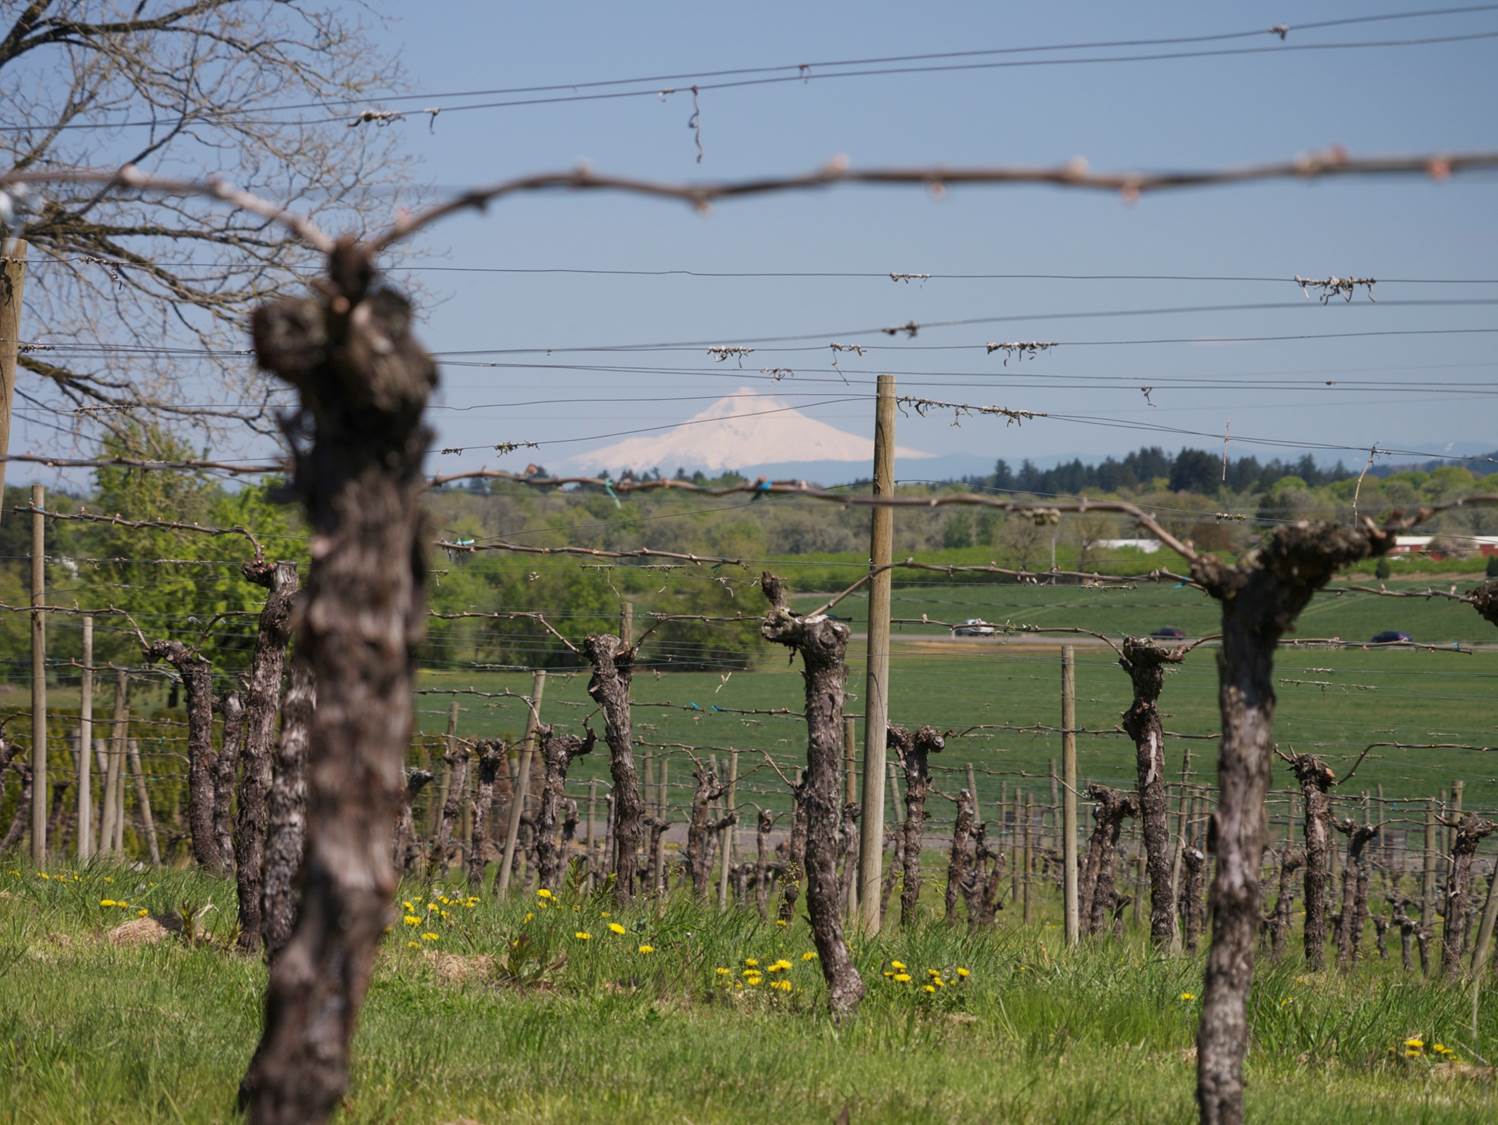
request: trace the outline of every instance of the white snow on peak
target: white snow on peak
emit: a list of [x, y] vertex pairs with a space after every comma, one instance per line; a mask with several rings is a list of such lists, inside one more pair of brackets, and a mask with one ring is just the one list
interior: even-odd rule
[[[784, 462], [865, 462], [872, 466], [873, 438], [844, 431], [799, 411], [784, 400], [744, 387], [719, 400], [677, 426], [657, 434], [637, 436], [573, 456], [562, 463], [571, 470], [646, 471], [656, 468], [668, 474], [680, 467], [713, 471]], [[923, 459], [934, 454], [897, 446], [896, 456], [901, 459]]]

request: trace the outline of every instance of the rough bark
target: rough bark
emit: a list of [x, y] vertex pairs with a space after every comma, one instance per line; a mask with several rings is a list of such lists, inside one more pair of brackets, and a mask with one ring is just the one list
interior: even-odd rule
[[880, 888], [880, 917], [882, 923], [886, 917], [895, 884], [901, 877], [901, 859], [902, 851], [897, 830], [891, 826], [886, 828], [883, 844], [884, 851], [890, 853], [888, 860], [884, 867]]
[[21, 786], [13, 819], [4, 837], [0, 839], [0, 854], [7, 852], [21, 840], [29, 825], [31, 813], [30, 801], [32, 790], [32, 772], [28, 764], [19, 761], [12, 763], [12, 768], [19, 778]]
[[1080, 918], [1087, 934], [1094, 935], [1103, 931], [1114, 907], [1114, 864], [1123, 821], [1139, 814], [1139, 797], [1097, 784], [1090, 784], [1086, 791], [1087, 799], [1094, 801], [1094, 829], [1090, 838], [1081, 880]]
[[461, 845], [459, 825], [467, 789], [467, 774], [470, 752], [467, 746], [454, 741], [442, 757], [446, 768], [446, 798], [443, 802], [436, 838], [433, 842], [430, 870], [435, 877], [444, 877], [453, 863]]
[[1337, 931], [1338, 966], [1344, 970], [1357, 961], [1362, 932], [1367, 920], [1367, 895], [1369, 879], [1369, 861], [1365, 850], [1368, 844], [1377, 837], [1379, 830], [1376, 826], [1358, 825], [1350, 818], [1341, 821], [1333, 820], [1333, 826], [1348, 837], [1348, 854], [1343, 869], [1343, 899]]
[[921, 884], [921, 856], [926, 815], [926, 802], [930, 788], [929, 755], [944, 749], [944, 739], [932, 726], [923, 726], [913, 733], [902, 727], [889, 724], [886, 744], [901, 766], [905, 777], [905, 816], [902, 826], [902, 864], [904, 876], [900, 901], [900, 923], [902, 928], [915, 925]]
[[420, 418], [436, 378], [435, 365], [409, 334], [411, 311], [403, 297], [375, 284], [375, 269], [366, 251], [345, 239], [330, 253], [329, 270], [313, 298], [281, 300], [258, 309], [252, 323], [258, 362], [298, 390], [301, 408], [284, 423], [294, 456], [293, 486], [303, 502], [311, 534], [313, 559], [297, 636], [298, 651], [310, 666], [318, 695], [310, 732], [308, 826], [298, 921], [291, 939], [271, 968], [263, 1035], [240, 1090], [253, 1125], [322, 1121], [332, 1113], [347, 1088], [350, 1043], [396, 888], [392, 850], [413, 716], [414, 647], [423, 634], [426, 573], [422, 459], [431, 435]]
[[233, 804], [237, 775], [244, 739], [244, 695], [241, 687], [221, 694], [219, 705], [222, 722], [222, 744], [213, 765], [212, 777], [213, 795], [213, 830], [227, 872], [233, 873], [237, 867], [234, 846], [234, 813]]
[[1294, 873], [1305, 865], [1305, 854], [1302, 850], [1286, 847], [1281, 854], [1279, 891], [1273, 913], [1267, 921], [1267, 928], [1272, 956], [1279, 956], [1284, 940], [1290, 929], [1291, 925], [1295, 894]]
[[262, 929], [266, 958], [273, 961], [289, 941], [296, 923], [298, 885], [303, 858], [306, 828], [307, 783], [306, 772], [309, 730], [315, 705], [315, 688], [307, 662], [299, 658], [292, 661], [281, 706], [282, 721], [272, 763], [270, 791], [267, 800], [267, 829], [265, 842]]
[[977, 841], [978, 822], [975, 797], [968, 789], [962, 788], [955, 798], [956, 812], [948, 865], [943, 917], [948, 924], [956, 922], [958, 898], [966, 898], [976, 877]]
[[1459, 821], [1447, 821], [1447, 825], [1454, 828], [1445, 894], [1441, 954], [1441, 967], [1443, 978], [1456, 981], [1461, 975], [1473, 905], [1471, 890], [1473, 864], [1477, 848], [1481, 840], [1498, 829], [1498, 824], [1469, 812]]
[[414, 768], [406, 772], [401, 809], [398, 815], [396, 832], [392, 850], [393, 860], [400, 872], [408, 877], [419, 872], [424, 851], [414, 823], [413, 805], [421, 791], [434, 780], [434, 776], [429, 770]]
[[685, 860], [694, 896], [701, 898], [707, 896], [710, 874], [712, 833], [726, 826], [712, 820], [710, 804], [724, 795], [727, 789], [711, 766], [699, 763], [694, 770], [695, 787], [690, 805]]
[[241, 567], [245, 579], [269, 591], [260, 615], [257, 637], [244, 694], [242, 764], [234, 845], [240, 928], [237, 946], [248, 953], [261, 947], [263, 926], [263, 892], [268, 824], [267, 800], [273, 777], [272, 749], [281, 694], [282, 671], [290, 635], [291, 613], [299, 582], [295, 563], [285, 561], [271, 564], [258, 559]]
[[848, 802], [843, 805], [842, 814], [842, 864], [840, 880], [839, 899], [842, 909], [846, 912], [851, 910], [852, 889], [857, 875], [859, 836], [859, 820], [861, 813], [861, 805], [856, 802]]
[[542, 766], [542, 787], [536, 815], [537, 866], [540, 887], [552, 890], [560, 890], [566, 851], [557, 834], [558, 819], [565, 793], [566, 777], [572, 761], [577, 757], [590, 753], [596, 741], [595, 733], [589, 728], [584, 737], [559, 734], [551, 725], [542, 725], [537, 730], [538, 748]]
[[1184, 947], [1189, 955], [1197, 952], [1204, 919], [1203, 914], [1202, 890], [1205, 876], [1205, 853], [1194, 847], [1186, 847], [1182, 853], [1183, 878], [1181, 888], [1181, 910]]
[[629, 694], [635, 653], [619, 637], [609, 634], [596, 634], [586, 637], [583, 650], [593, 670], [587, 693], [602, 708], [604, 720], [604, 739], [610, 750], [610, 766], [614, 803], [614, 838], [611, 865], [614, 875], [614, 898], [621, 905], [629, 902], [637, 889], [639, 854], [643, 838], [645, 808], [633, 755]]
[[970, 880], [971, 890], [967, 898], [969, 929], [992, 926], [1002, 905], [1002, 888], [1005, 872], [1005, 858], [1002, 848], [990, 846], [987, 839], [986, 825], [978, 825], [975, 842], [975, 862], [974, 877]]
[[491, 816], [495, 807], [494, 795], [497, 780], [505, 770], [507, 747], [501, 739], [487, 739], [477, 743], [477, 780], [469, 854], [467, 858], [468, 882], [474, 891], [481, 887], [491, 841]]
[[1247, 1000], [1252, 978], [1260, 905], [1260, 868], [1265, 839], [1265, 805], [1273, 747], [1273, 655], [1276, 644], [1316, 593], [1343, 566], [1387, 551], [1394, 538], [1365, 520], [1355, 528], [1303, 522], [1278, 528], [1230, 567], [1211, 555], [1194, 557], [1191, 573], [1222, 606], [1222, 644], [1218, 654], [1222, 735], [1218, 767], [1219, 801], [1212, 820], [1216, 862], [1211, 889], [1212, 939], [1205, 972], [1202, 1007], [1197, 1038], [1197, 1101], [1202, 1125], [1236, 1125], [1243, 1120], [1243, 1062], [1248, 1043]]
[[758, 811], [756, 826], [756, 855], [754, 871], [755, 894], [757, 911], [761, 919], [767, 918], [769, 886], [769, 834], [773, 827], [774, 817], [769, 810], [762, 809]]
[[789, 611], [785, 589], [781, 581], [766, 572], [760, 584], [770, 606], [761, 623], [761, 635], [767, 640], [784, 645], [802, 656], [808, 741], [807, 768], [802, 784], [806, 829], [805, 853], [808, 913], [821, 967], [827, 984], [829, 1006], [835, 1017], [854, 1011], [866, 989], [854, 965], [843, 936], [836, 867], [840, 831], [839, 773], [842, 757], [844, 687], [846, 676], [845, 654], [850, 632], [847, 626], [823, 614], [802, 617]]
[[806, 796], [807, 778], [805, 773], [792, 787], [790, 795], [792, 806], [791, 824], [787, 839], [778, 848], [782, 858], [778, 874], [781, 886], [781, 901], [777, 916], [779, 921], [790, 922], [794, 917], [795, 907], [805, 875], [808, 824]]
[[147, 662], [167, 660], [179, 673], [185, 695], [188, 726], [188, 817], [191, 845], [195, 861], [208, 872], [227, 873], [226, 861], [215, 826], [215, 803], [214, 776], [217, 757], [212, 746], [213, 712], [212, 669], [208, 659], [179, 641], [156, 641], [145, 645], [144, 656]]
[[1328, 928], [1329, 899], [1331, 880], [1330, 803], [1328, 792], [1335, 779], [1335, 773], [1316, 755], [1301, 754], [1292, 758], [1289, 764], [1299, 783], [1303, 799], [1305, 867], [1304, 882], [1305, 901], [1304, 950], [1307, 969], [1314, 972], [1324, 968]]
[[1150, 940], [1156, 949], [1170, 948], [1176, 940], [1173, 874], [1174, 851], [1169, 834], [1169, 807], [1165, 770], [1162, 725], [1158, 706], [1167, 664], [1180, 663], [1184, 657], [1183, 649], [1164, 649], [1148, 638], [1132, 637], [1124, 639], [1120, 664], [1130, 676], [1134, 698], [1121, 723], [1136, 745], [1137, 786], [1147, 874], [1150, 882]]

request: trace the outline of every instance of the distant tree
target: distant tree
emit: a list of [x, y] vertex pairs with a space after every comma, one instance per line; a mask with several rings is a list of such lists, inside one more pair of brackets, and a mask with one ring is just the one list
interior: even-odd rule
[[[412, 200], [390, 195], [409, 170], [394, 150], [401, 131], [354, 125], [356, 114], [401, 80], [398, 63], [371, 41], [357, 5], [311, 0], [248, 3], [237, 0], [12, 0], [0, 8], [0, 72], [6, 92], [6, 130], [0, 134], [0, 164], [18, 170], [69, 166], [114, 167], [129, 163], [170, 175], [214, 169], [237, 185], [354, 232]], [[3, 234], [27, 239], [49, 267], [30, 270], [25, 289], [27, 335], [76, 346], [76, 360], [68, 350], [23, 353], [17, 396], [38, 410], [65, 412], [67, 423], [127, 434], [129, 421], [153, 420], [205, 429], [271, 428], [263, 384], [239, 360], [247, 310], [298, 279], [320, 257], [287, 231], [215, 200], [108, 190], [80, 182], [30, 194]], [[217, 350], [220, 357], [193, 355], [186, 371], [159, 349], [164, 342]], [[148, 361], [121, 342], [148, 345]], [[286, 104], [311, 103], [295, 113], [275, 110]]]

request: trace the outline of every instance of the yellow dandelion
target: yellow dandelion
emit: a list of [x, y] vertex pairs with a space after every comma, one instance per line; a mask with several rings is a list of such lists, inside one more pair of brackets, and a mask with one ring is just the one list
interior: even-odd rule
[[936, 987], [930, 983], [923, 986], [923, 991], [929, 994], [934, 994], [936, 991]]
[[817, 959], [818, 955], [815, 951], [805, 951], [801, 956], [801, 960], [804, 962], [809, 962]]
[[421, 938], [423, 941], [430, 942], [436, 942], [440, 940], [440, 935], [434, 932], [428, 931], [422, 933]]
[[1404, 1042], [1404, 1047], [1418, 1051], [1423, 1049], [1425, 1045], [1423, 1040], [1417, 1037], [1406, 1038]]
[[622, 935], [627, 932], [626, 927], [617, 922], [610, 922], [607, 927], [609, 931], [617, 935]]
[[99, 907], [111, 908], [116, 905], [115, 900], [106, 898], [99, 901]]
[[772, 963], [767, 967], [767, 971], [771, 973], [777, 973], [786, 971], [792, 968], [792, 964], [787, 960], [781, 959]]
[[772, 982], [770, 986], [773, 989], [788, 993], [792, 990], [793, 986], [791, 981], [782, 978]]
[[778, 927], [784, 928], [788, 925], [787, 921], [783, 919], [776, 919], [775, 924]]
[[414, 949], [420, 949], [421, 947], [420, 942], [413, 940], [406, 941], [407, 948]]
[[1405, 1058], [1418, 1058], [1422, 1057], [1422, 1052], [1418, 1049], [1408, 1048], [1403, 1053]]
[[894, 974], [893, 974], [891, 979], [899, 983], [907, 983], [911, 982], [912, 978], [910, 974], [906, 972], [899, 972]]
[[543, 910], [547, 909], [547, 902], [543, 901], [539, 901], [537, 904], [537, 909]]
[[422, 919], [418, 916], [414, 914], [406, 914], [403, 918], [403, 923], [407, 926], [416, 926], [421, 924]]
[[523, 923], [527, 923], [531, 922], [534, 918], [534, 913], [528, 911], [523, 918]]
[[608, 918], [612, 915], [610, 911], [605, 910], [600, 912], [600, 918]]
[[574, 934], [575, 939], [579, 941], [586, 941], [591, 940], [592, 935], [588, 931], [578, 930]]
[[731, 969], [725, 966], [717, 966], [714, 971], [717, 976], [727, 976], [731, 975], [732, 971]]
[[647, 944], [641, 944], [638, 948], [638, 953], [644, 955], [654, 954], [655, 948], [651, 945]]
[[[43, 872], [38, 872], [38, 877], [43, 880], [50, 881], [50, 877], [47, 873]], [[104, 881], [109, 882], [110, 880], [106, 878]]]
[[1181, 992], [1178, 997], [1178, 1001], [1185, 1002], [1190, 1002], [1196, 999], [1196, 994], [1189, 992]]
[[744, 966], [751, 968], [756, 968], [760, 965], [758, 959], [752, 957], [744, 959]]
[[964, 979], [970, 976], [970, 969], [960, 966], [956, 970], [957, 976]]
[[764, 978], [760, 975], [756, 974], [756, 975], [745, 978], [746, 983], [751, 987], [758, 987], [762, 982]]
[[554, 897], [549, 889], [543, 887], [538, 889], [536, 893], [537, 898], [544, 900], [548, 900]]
[[1436, 1054], [1441, 1055], [1452, 1054], [1451, 1049], [1442, 1043], [1437, 1042], [1431, 1045], [1431, 1051]]
[[946, 982], [941, 977], [937, 976], [932, 978], [930, 984], [936, 988], [943, 988], [946, 986]]
[[136, 911], [137, 916], [142, 918], [149, 916], [149, 910], [145, 908], [141, 908]]
[[902, 961], [896, 960], [892, 960], [890, 963], [890, 967], [897, 972], [902, 972], [906, 970], [907, 966]]

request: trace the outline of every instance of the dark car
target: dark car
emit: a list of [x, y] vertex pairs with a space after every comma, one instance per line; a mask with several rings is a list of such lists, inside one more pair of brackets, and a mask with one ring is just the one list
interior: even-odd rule
[[1175, 626], [1162, 626], [1152, 631], [1151, 636], [1158, 639], [1183, 639], [1186, 635], [1184, 630]]
[[1411, 641], [1412, 637], [1407, 633], [1395, 630], [1384, 630], [1374, 635], [1369, 643], [1376, 644], [1391, 644]]

